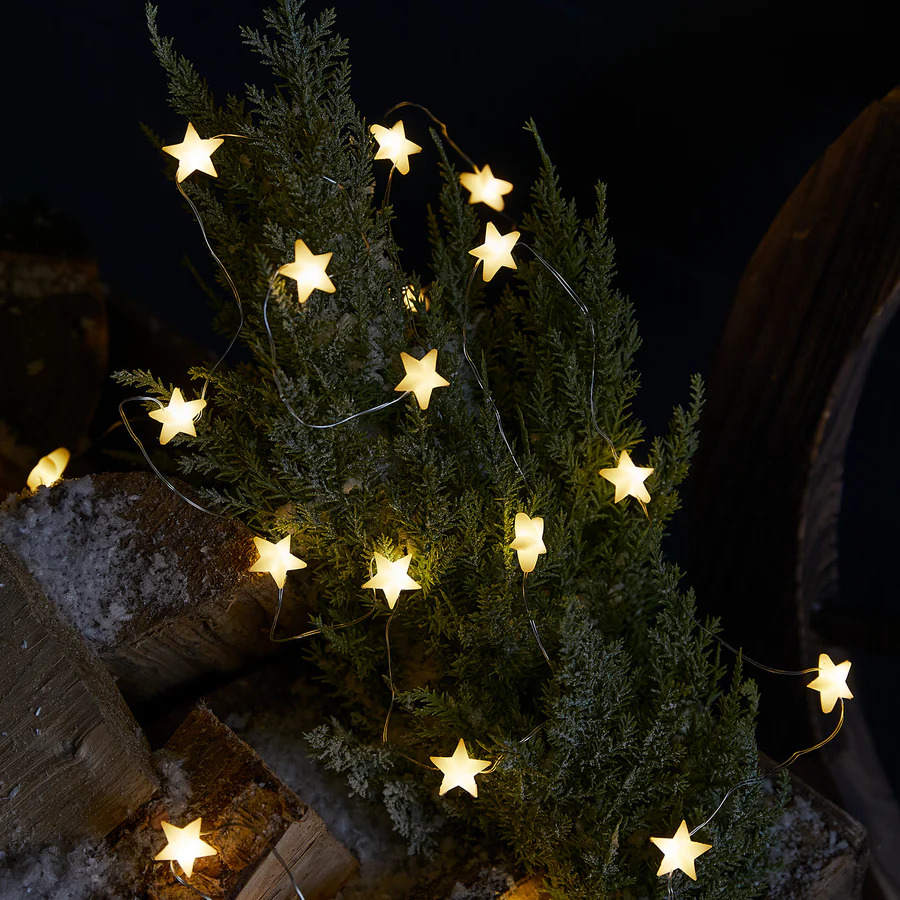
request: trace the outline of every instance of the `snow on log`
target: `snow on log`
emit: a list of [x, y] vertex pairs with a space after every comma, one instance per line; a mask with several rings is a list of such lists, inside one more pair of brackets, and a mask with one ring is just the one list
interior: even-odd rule
[[[247, 572], [257, 556], [250, 532], [237, 522], [211, 516], [190, 507], [150, 473], [98, 474], [69, 481], [8, 501], [0, 510], [0, 540], [20, 557], [65, 618], [76, 628], [117, 679], [123, 694], [131, 700], [144, 700], [209, 673], [236, 669], [250, 657], [270, 653], [278, 646], [267, 639], [278, 592], [269, 576]], [[307, 596], [305, 573], [291, 573], [285, 593], [283, 628], [304, 627], [310, 603], [297, 600]]]
[[0, 686], [0, 847], [27, 847], [50, 843], [63, 846], [84, 840], [101, 838], [150, 799], [157, 787], [150, 750], [111, 678], [71, 628], [59, 620], [56, 611], [18, 560], [0, 545]]

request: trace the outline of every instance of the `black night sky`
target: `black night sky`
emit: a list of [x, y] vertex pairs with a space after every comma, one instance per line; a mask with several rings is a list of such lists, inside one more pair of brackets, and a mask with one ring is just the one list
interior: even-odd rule
[[[778, 209], [812, 163], [867, 105], [900, 84], [896, 36], [883, 20], [885, 4], [688, 0], [579, 0], [337, 2], [339, 31], [349, 39], [356, 101], [370, 123], [401, 99], [433, 108], [465, 151], [522, 189], [535, 171], [536, 155], [521, 125], [533, 116], [568, 191], [587, 214], [597, 179], [607, 183], [611, 232], [618, 246], [619, 285], [636, 303], [644, 344], [637, 362], [644, 382], [636, 410], [653, 432], [663, 429], [673, 404], [685, 401], [691, 372], [707, 372], [741, 272]], [[203, 295], [181, 261], [185, 255], [205, 266], [195, 223], [186, 216], [165, 165], [138, 127], [142, 121], [173, 143], [181, 140], [185, 124], [166, 107], [165, 81], [148, 44], [141, 2], [44, 0], [5, 10], [0, 51], [4, 114], [0, 203], [39, 197], [73, 221], [111, 288], [205, 343], [213, 340]], [[890, 560], [896, 556], [898, 480], [888, 464], [896, 455], [899, 416], [894, 398], [900, 370], [900, 329], [895, 322], [875, 362], [850, 448], [842, 529], [851, 535], [843, 579], [870, 608], [858, 613], [872, 623], [898, 621], [900, 578]], [[238, 25], [262, 25], [261, 1], [160, 0], [159, 26], [198, 67], [219, 97], [265, 75], [239, 41]], [[402, 221], [398, 233], [411, 269], [424, 246], [419, 225], [436, 185], [425, 117], [406, 114], [408, 136], [427, 147], [408, 179], [395, 180], [391, 198]], [[862, 700], [899, 789], [889, 717]], [[892, 649], [870, 650], [872, 664], [889, 673], [897, 660], [896, 639]], [[869, 697], [891, 705], [890, 695], [871, 678]], [[76, 253], [83, 242], [74, 232], [67, 239]], [[311, 0], [308, 9], [317, 14], [326, 4]], [[126, 361], [150, 367], [153, 359]]]

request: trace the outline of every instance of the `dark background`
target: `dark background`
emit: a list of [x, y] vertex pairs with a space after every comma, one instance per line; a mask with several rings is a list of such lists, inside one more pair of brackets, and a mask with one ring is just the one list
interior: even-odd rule
[[[652, 432], [663, 429], [673, 403], [686, 400], [689, 373], [707, 371], [740, 274], [784, 199], [817, 157], [867, 105], [900, 83], [896, 38], [875, 4], [671, 2], [418, 2], [339, 2], [338, 28], [350, 41], [355, 97], [367, 120], [376, 122], [391, 105], [405, 98], [430, 106], [468, 153], [524, 190], [537, 160], [521, 125], [533, 115], [567, 190], [588, 213], [595, 180], [607, 182], [612, 233], [618, 245], [619, 285], [636, 303], [644, 342], [638, 361], [645, 387], [636, 407]], [[40, 197], [72, 223], [62, 237], [72, 251], [93, 253], [110, 288], [203, 343], [222, 344], [211, 334], [204, 297], [182, 264], [184, 255], [206, 267], [195, 225], [184, 213], [167, 166], [137, 128], [144, 121], [171, 143], [181, 141], [185, 123], [166, 108], [164, 78], [150, 51], [140, 2], [49, 2], [6, 10], [0, 47], [4, 115], [0, 202]], [[854, 688], [899, 790], [900, 772], [893, 742], [900, 580], [896, 564], [898, 480], [893, 466], [898, 433], [895, 393], [900, 371], [900, 328], [895, 324], [882, 344], [863, 399], [849, 453], [842, 528], [845, 609], [861, 623], [855, 649]], [[228, 0], [162, 0], [159, 25], [208, 78], [218, 96], [265, 77], [238, 39], [239, 24], [262, 24], [261, 4]], [[420, 220], [436, 183], [424, 116], [407, 113], [407, 135], [426, 147], [408, 179], [396, 179], [392, 193], [409, 268], [423, 248]], [[153, 366], [154, 359], [134, 358], [127, 364]], [[682, 553], [677, 532], [671, 552]]]

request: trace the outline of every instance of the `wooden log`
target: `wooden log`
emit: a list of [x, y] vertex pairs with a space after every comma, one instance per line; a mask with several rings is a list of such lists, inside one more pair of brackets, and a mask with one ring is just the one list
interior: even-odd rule
[[[98, 474], [69, 481], [21, 498], [0, 511], [0, 539], [19, 555], [64, 615], [77, 627], [116, 678], [124, 695], [132, 701], [146, 700], [207, 674], [235, 670], [254, 656], [270, 653], [279, 647], [267, 638], [278, 593], [270, 576], [248, 572], [257, 556], [250, 531], [237, 522], [211, 516], [190, 507], [150, 473]], [[305, 573], [291, 573], [285, 595], [282, 628], [302, 628], [308, 620], [309, 598]]]
[[148, 745], [108, 673], [87, 650], [74, 630], [60, 621], [55, 610], [18, 559], [0, 546], [0, 702], [0, 847], [33, 847], [51, 843], [64, 847], [83, 840], [101, 838], [150, 799], [158, 785]]
[[[690, 571], [703, 607], [723, 617], [727, 632], [752, 655], [785, 669], [813, 666], [824, 641], [813, 629], [813, 611], [833, 598], [838, 588], [838, 520], [847, 440], [873, 352], [900, 302], [900, 88], [869, 106], [815, 164], [788, 199], [758, 247], [739, 286], [711, 374], [694, 477]], [[802, 690], [767, 692], [763, 712], [771, 726], [762, 732], [775, 753], [798, 746], [799, 730], [791, 729], [791, 743], [780, 744], [779, 722], [802, 722], [805, 703], [813, 718], [807, 737], [820, 736], [833, 725], [813, 709], [816, 695]], [[900, 856], [875, 844], [872, 849], [876, 876], [900, 886]], [[882, 783], [852, 810], [877, 835], [879, 795], [891, 796], [888, 784]], [[831, 757], [834, 775], [845, 796], [854, 776], [843, 769], [840, 757]]]
[[[134, 824], [114, 837], [112, 852], [131, 866], [143, 870], [142, 882], [149, 900], [190, 900], [198, 895], [175, 880], [167, 863], [153, 862], [153, 857], [167, 844], [160, 823], [164, 818], [181, 827], [201, 816], [204, 839], [218, 850], [217, 855], [198, 859], [190, 883], [210, 895], [238, 900], [272, 900], [296, 896], [281, 864], [272, 856], [267, 841], [284, 857], [307, 900], [329, 900], [355, 874], [358, 865], [352, 854], [330, 834], [319, 816], [277, 778], [257, 754], [205, 708], [192, 712], [157, 757], [164, 770], [179, 772], [179, 795], [148, 806]], [[252, 827], [224, 827], [236, 821]]]

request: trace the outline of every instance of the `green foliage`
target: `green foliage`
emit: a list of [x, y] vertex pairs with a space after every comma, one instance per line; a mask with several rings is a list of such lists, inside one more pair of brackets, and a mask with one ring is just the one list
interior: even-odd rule
[[[169, 79], [172, 106], [203, 134], [234, 133], [214, 157], [220, 178], [191, 177], [184, 184], [245, 301], [247, 363], [191, 374], [210, 378], [209, 403], [194, 439], [176, 438], [182, 471], [202, 485], [203, 495], [266, 536], [293, 535], [293, 551], [307, 561], [318, 588], [320, 622], [325, 626], [357, 619], [374, 601], [360, 586], [369, 577], [371, 555], [414, 553], [411, 573], [423, 589], [402, 594], [393, 616], [379, 599], [370, 619], [303, 645], [344, 711], [308, 736], [314, 751], [368, 799], [380, 799], [414, 850], [431, 850], [442, 826], [466, 829], [506, 843], [525, 866], [544, 873], [556, 898], [665, 896], [665, 882], [655, 876], [660, 855], [647, 839], [705, 819], [728, 787], [756, 771], [755, 688], [735, 669], [730, 678], [709, 636], [695, 627], [693, 597], [679, 591], [679, 573], [662, 559], [660, 545], [696, 444], [703, 385], [695, 378], [688, 407], [675, 410], [668, 433], [647, 446], [630, 406], [639, 385], [632, 361], [639, 342], [632, 306], [614, 287], [614, 248], [607, 231], [604, 187], [598, 184], [593, 217], [584, 222], [566, 197], [532, 122], [538, 165], [529, 208], [521, 217], [522, 241], [557, 269], [587, 306], [595, 331], [534, 252], [516, 250], [518, 268], [487, 285], [472, 273], [470, 248], [481, 242], [483, 218], [462, 193], [454, 165], [436, 139], [444, 186], [428, 224], [432, 250], [429, 309], [411, 315], [403, 305], [402, 288], [423, 278], [401, 272], [390, 226], [393, 208], [375, 203], [372, 141], [350, 98], [346, 44], [332, 33], [332, 11], [308, 23], [297, 0], [284, 0], [266, 15], [268, 34], [245, 28], [242, 35], [277, 85], [217, 104], [195, 69], [157, 32], [155, 10], [148, 11], [153, 44]], [[773, 814], [752, 788], [738, 793], [699, 837], [715, 846], [701, 861], [697, 885], [676, 876], [678, 895], [750, 897], [758, 893], [766, 833]], [[399, 354], [438, 348], [438, 370], [451, 381], [422, 412], [412, 399], [330, 430], [308, 428], [291, 416], [277, 389], [262, 311], [266, 298], [284, 396], [307, 423], [327, 423], [390, 400], [403, 374]], [[616, 505], [598, 469], [616, 464], [605, 435], [653, 469], [649, 518], [633, 499]], [[471, 754], [497, 763], [480, 777], [478, 800], [458, 790], [438, 798], [439, 774], [426, 770], [429, 755], [450, 755], [462, 735]], [[328, 271], [338, 289], [297, 304], [294, 283], [273, 274], [290, 259], [298, 237], [316, 253], [333, 252]], [[526, 581], [509, 546], [519, 511], [544, 517], [547, 552]], [[385, 633], [389, 621], [396, 698], [388, 744], [380, 739], [390, 696]], [[142, 372], [123, 379], [164, 398], [170, 390]], [[220, 324], [226, 332], [237, 324], [223, 283]], [[526, 599], [551, 660], [548, 666], [532, 633]], [[462, 333], [487, 390], [483, 393], [463, 353]], [[526, 477], [523, 481], [498, 428], [495, 409]]]

